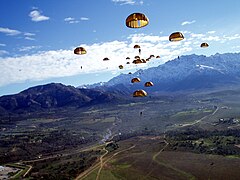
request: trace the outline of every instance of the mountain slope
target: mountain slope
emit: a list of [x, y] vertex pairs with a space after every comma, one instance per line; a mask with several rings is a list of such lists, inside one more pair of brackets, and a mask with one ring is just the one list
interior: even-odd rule
[[[226, 54], [218, 54], [208, 57], [201, 55], [193, 55], [183, 56], [178, 59], [171, 60], [162, 65], [144, 70], [140, 70], [131, 75], [127, 74], [122, 74], [118, 76], [113, 78], [105, 83], [91, 85], [85, 87], [89, 88], [104, 89], [107, 91], [114, 91], [114, 88], [121, 92], [120, 86], [122, 86], [122, 91], [127, 92], [140, 88], [149, 91], [171, 91], [196, 90], [215, 87], [222, 86], [240, 84], [240, 53], [228, 53]], [[144, 88], [144, 83], [148, 81], [152, 81], [156, 86], [149, 88]], [[138, 76], [142, 82], [133, 84], [131, 83], [131, 79]]]
[[50, 108], [69, 107], [69, 106], [74, 107], [81, 107], [93, 103], [100, 103], [109, 102], [115, 99], [116, 97], [108, 93], [104, 93], [98, 90], [79, 89], [72, 86], [66, 86], [62, 84], [58, 83], [51, 83], [51, 84], [36, 86], [23, 91], [17, 94], [13, 95], [4, 96], [0, 97], [0, 114], [5, 111], [14, 112], [14, 113], [27, 111], [28, 112], [40, 111], [46, 109]]

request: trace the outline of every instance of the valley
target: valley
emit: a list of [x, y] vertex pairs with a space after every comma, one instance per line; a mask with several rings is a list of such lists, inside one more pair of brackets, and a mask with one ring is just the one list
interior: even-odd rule
[[[17, 163], [27, 167], [32, 167], [24, 177], [28, 179], [46, 178], [93, 179], [127, 179], [156, 179], [160, 176], [166, 179], [205, 179], [207, 174], [213, 179], [221, 176], [226, 177], [231, 173], [235, 173], [237, 178], [239, 170], [238, 166], [240, 151], [238, 147], [240, 143], [239, 130], [239, 97], [237, 89], [230, 91], [217, 91], [205, 93], [172, 94], [142, 98], [133, 98], [116, 102], [93, 105], [79, 108], [71, 107], [56, 110], [52, 109], [46, 111], [29, 114], [22, 114], [20, 120], [6, 122], [1, 124], [1, 134], [0, 138], [1, 146], [0, 152], [1, 158], [1, 165], [7, 165], [11, 163]], [[229, 169], [229, 173], [221, 174], [223, 167]], [[191, 165], [199, 162], [195, 167]], [[196, 171], [200, 168], [200, 173]]]

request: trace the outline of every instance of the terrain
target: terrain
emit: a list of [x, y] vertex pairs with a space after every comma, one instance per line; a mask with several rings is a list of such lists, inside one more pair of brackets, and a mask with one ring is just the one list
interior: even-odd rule
[[[176, 179], [238, 179], [240, 170], [240, 110], [240, 87], [237, 81], [237, 71], [231, 75], [234, 79], [226, 84], [227, 78], [223, 81], [214, 81], [215, 74], [207, 68], [207, 72], [202, 68], [192, 82], [205, 80], [201, 78], [210, 72], [213, 77], [209, 87], [204, 83], [200, 83], [200, 87], [190, 83], [191, 87], [185, 85], [178, 89], [164, 91], [157, 88], [148, 90], [148, 97], [135, 98], [130, 95], [132, 90], [137, 87], [132, 85], [132, 89], [122, 84], [116, 84], [112, 86], [96, 86], [92, 89], [78, 88], [56, 83], [33, 87], [17, 94], [0, 97], [0, 165], [17, 169], [7, 175], [13, 179], [23, 178], [28, 179]], [[187, 63], [181, 59], [172, 63]], [[196, 62], [200, 58], [194, 56]]]
[[[235, 173], [237, 178], [239, 170], [239, 158], [240, 153], [239, 124], [240, 117], [239, 112], [239, 89], [232, 90], [214, 91], [206, 93], [179, 94], [164, 95], [156, 97], [134, 98], [117, 103], [97, 104], [79, 108], [70, 107], [65, 109], [60, 109], [56, 112], [33, 112], [32, 117], [27, 115], [21, 120], [1, 124], [1, 164], [18, 163], [27, 167], [32, 166], [31, 170], [25, 177], [54, 179], [59, 177], [71, 179], [76, 177], [90, 179], [103, 179], [107, 176], [114, 178], [133, 179], [137, 176], [148, 179], [155, 179], [160, 176], [168, 179], [189, 178], [206, 179], [206, 174], [213, 165], [211, 178], [224, 177], [236, 177], [228, 174], [221, 175], [223, 167], [229, 169], [228, 173]], [[117, 148], [107, 149], [107, 143], [112, 141], [117, 144]], [[143, 162], [149, 163], [149, 168], [146, 172], [141, 168]], [[199, 167], [193, 168], [192, 163], [198, 163]], [[196, 173], [197, 169], [202, 168], [200, 173]], [[135, 163], [129, 165], [130, 161]]]

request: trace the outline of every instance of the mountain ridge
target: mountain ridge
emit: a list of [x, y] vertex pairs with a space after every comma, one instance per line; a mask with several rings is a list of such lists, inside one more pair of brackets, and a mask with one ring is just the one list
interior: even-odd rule
[[[206, 87], [210, 87], [221, 86], [225, 84], [238, 84], [240, 77], [240, 53], [230, 53], [220, 54], [216, 54], [208, 57], [203, 55], [194, 55], [196, 54], [182, 56], [179, 58], [174, 59], [156, 67], [152, 67], [144, 70], [141, 69], [132, 74], [122, 74], [118, 76], [113, 78], [107, 82], [90, 85], [84, 85], [85, 88], [95, 89], [99, 89], [107, 91], [111, 91], [111, 89], [117, 88], [120, 84], [124, 86], [124, 88], [132, 91], [137, 88], [141, 88], [146, 89], [143, 84], [147, 81], [152, 81], [158, 88], [155, 86], [151, 88], [147, 88], [147, 90], [154, 91], [175, 91], [193, 89], [191, 90], [204, 89], [206, 85]], [[141, 78], [141, 82], [133, 85], [130, 81], [135, 77]], [[192, 85], [188, 82], [193, 81]]]
[[16, 113], [20, 113], [42, 111], [53, 108], [72, 107], [82, 107], [88, 105], [100, 103], [104, 103], [113, 101], [118, 98], [114, 96], [114, 95], [97, 90], [82, 89], [76, 88], [72, 86], [67, 86], [60, 83], [49, 83], [51, 84], [41, 85], [29, 88], [17, 94], [11, 95], [7, 95], [0, 97], [0, 114], [6, 114], [6, 112]]

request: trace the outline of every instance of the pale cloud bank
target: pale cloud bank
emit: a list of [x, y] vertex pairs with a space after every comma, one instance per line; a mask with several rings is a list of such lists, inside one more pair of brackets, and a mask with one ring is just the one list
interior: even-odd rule
[[[74, 47], [68, 49], [52, 50], [35, 53], [31, 55], [24, 55], [16, 57], [4, 57], [0, 58], [0, 87], [9, 84], [23, 82], [28, 80], [35, 81], [53, 78], [71, 76], [81, 74], [112, 72], [117, 72], [122, 71], [118, 69], [119, 64], [124, 66], [124, 70], [134, 71], [137, 69], [135, 64], [126, 65], [126, 57], [130, 57], [132, 62], [137, 54], [138, 56], [138, 50], [133, 48], [135, 44], [141, 45], [141, 58], [147, 58], [152, 54], [156, 56], [158, 55], [162, 58], [150, 60], [148, 63], [138, 65], [138, 68], [147, 68], [161, 64], [184, 54], [193, 52], [193, 50], [200, 49], [200, 44], [205, 41], [209, 43], [230, 41], [240, 39], [240, 34], [235, 34], [231, 36], [219, 36], [207, 33], [203, 34], [189, 32], [185, 31], [185, 39], [179, 42], [171, 42], [168, 40], [168, 36], [161, 36], [149, 34], [135, 34], [129, 35], [125, 41], [117, 41], [117, 40], [108, 42], [91, 44], [79, 44]], [[83, 55], [77, 55], [72, 52], [77, 46], [82, 46], [87, 50], [87, 54]], [[36, 51], [41, 46], [26, 46], [18, 50], [22, 52], [31, 52], [32, 50]], [[104, 57], [109, 57], [110, 61], [103, 61]], [[0, 53], [4, 54], [8, 53], [2, 50]]]

